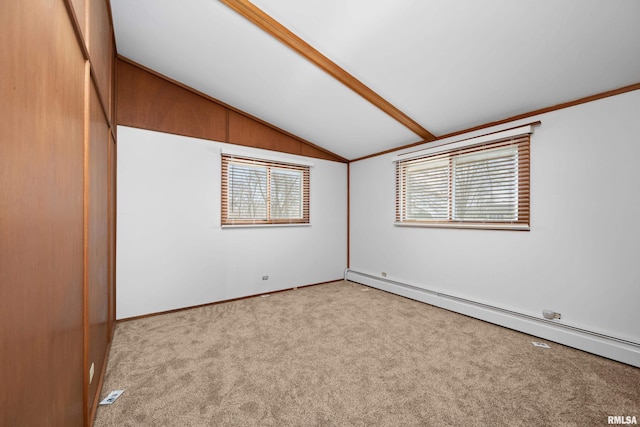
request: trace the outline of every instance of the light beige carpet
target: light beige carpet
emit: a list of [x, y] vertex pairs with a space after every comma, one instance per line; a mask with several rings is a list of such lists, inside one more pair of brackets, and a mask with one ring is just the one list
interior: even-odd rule
[[411, 300], [349, 282], [337, 282], [131, 321], [118, 323], [101, 396], [115, 389], [127, 389], [113, 406], [99, 406], [94, 426], [441, 426], [607, 426], [608, 416], [624, 415], [640, 417], [640, 369], [556, 344], [549, 349], [535, 348], [531, 343], [540, 339]]

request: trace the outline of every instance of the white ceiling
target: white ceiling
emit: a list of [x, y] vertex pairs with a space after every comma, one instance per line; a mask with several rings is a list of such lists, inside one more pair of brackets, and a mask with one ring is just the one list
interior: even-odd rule
[[[640, 0], [253, 0], [253, 3], [436, 136], [460, 130], [640, 82]], [[111, 0], [117, 48], [119, 54], [346, 158], [353, 159], [422, 140], [417, 135], [219, 1], [215, 0]]]

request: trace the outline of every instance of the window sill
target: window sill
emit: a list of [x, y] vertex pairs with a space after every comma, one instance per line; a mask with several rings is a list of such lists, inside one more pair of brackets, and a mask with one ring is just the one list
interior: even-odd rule
[[395, 222], [394, 226], [409, 227], [434, 228], [470, 229], [499, 230], [524, 231], [530, 231], [530, 226], [523, 224], [509, 224], [487, 223], [437, 223], [415, 222]]
[[289, 227], [309, 227], [312, 225], [309, 223], [294, 223], [290, 224], [285, 223], [281, 224], [235, 224], [221, 225], [221, 229], [234, 228], [256, 228]]

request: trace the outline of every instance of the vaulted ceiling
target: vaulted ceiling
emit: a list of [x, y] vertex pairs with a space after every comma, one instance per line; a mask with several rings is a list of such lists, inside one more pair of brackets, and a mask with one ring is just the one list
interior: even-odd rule
[[640, 83], [640, 0], [252, 0], [110, 0], [118, 54], [350, 160], [615, 89]]

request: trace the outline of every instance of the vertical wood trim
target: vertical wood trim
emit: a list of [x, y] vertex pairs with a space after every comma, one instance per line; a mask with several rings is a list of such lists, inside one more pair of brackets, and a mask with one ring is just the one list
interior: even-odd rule
[[90, 425], [89, 414], [87, 410], [89, 398], [89, 334], [90, 330], [89, 319], [89, 279], [88, 275], [89, 271], [88, 267], [89, 227], [89, 158], [91, 109], [90, 106], [91, 82], [91, 69], [89, 61], [85, 61], [84, 104], [84, 132], [83, 155], [83, 266], [83, 370], [82, 374], [83, 384], [83, 408], [85, 421], [85, 425]]
[[109, 129], [108, 141], [108, 170], [107, 195], [108, 199], [107, 204], [108, 211], [107, 216], [108, 225], [107, 229], [108, 247], [108, 258], [107, 262], [108, 266], [107, 270], [108, 294], [108, 319], [107, 323], [108, 339], [109, 343], [111, 340], [113, 329], [113, 322], [112, 310], [114, 302], [111, 290], [114, 279], [114, 274], [112, 270], [113, 261], [112, 256], [113, 244], [112, 240], [113, 226], [112, 222], [113, 190], [113, 182], [112, 178], [113, 168], [113, 145], [110, 131]]
[[84, 18], [83, 16], [84, 21], [85, 35], [84, 41], [87, 51], [89, 55], [87, 58], [91, 64], [90, 58], [91, 54], [91, 41], [93, 29], [91, 27], [91, 15], [92, 3], [96, 0], [85, 0], [84, 3]]
[[[63, 0], [70, 20], [78, 42], [78, 46], [79, 46], [85, 59], [88, 60], [89, 58], [89, 53], [87, 47], [88, 46], [85, 42], [85, 37], [83, 33], [83, 29], [76, 14], [74, 6], [71, 0]], [[85, 21], [85, 26], [86, 24], [86, 12], [84, 17], [82, 17]], [[84, 27], [86, 32], [86, 26], [85, 27]]]
[[225, 143], [229, 143], [229, 129], [230, 125], [229, 123], [230, 117], [229, 119], [230, 113], [229, 109], [225, 109], [226, 122], [225, 129]]
[[[89, 27], [90, 23], [89, 15], [91, 7], [90, 5], [91, 1], [87, 1], [85, 7], [85, 16], [83, 17], [85, 22], [86, 35], [84, 35], [73, 6], [71, 0], [64, 0], [64, 2], [81, 50], [85, 59], [89, 61], [92, 70], [91, 77], [93, 79], [97, 89], [98, 96], [106, 115], [110, 127], [114, 126], [116, 122], [110, 116], [107, 109], [107, 105], [104, 101], [103, 91], [100, 86], [97, 80], [95, 70], [91, 61], [91, 52], [89, 51], [90, 35]], [[114, 62], [116, 61], [115, 48], [115, 35], [112, 30], [112, 42], [114, 46]], [[114, 81], [116, 76], [111, 76]], [[115, 86], [113, 81], [111, 86]], [[110, 12], [110, 4], [108, 8]]]
[[109, 334], [109, 341], [111, 342], [115, 333], [116, 315], [116, 273], [117, 267], [116, 258], [117, 250], [117, 197], [117, 144], [115, 139], [109, 139], [111, 158], [110, 157], [112, 168], [110, 178], [110, 184], [112, 187], [110, 193], [111, 200], [110, 211], [110, 224], [112, 228], [109, 236], [111, 244], [110, 254], [111, 260], [109, 271], [112, 276], [110, 293], [109, 293], [112, 303], [110, 307]]
[[100, 374], [94, 374], [94, 379], [97, 378], [97, 389], [98, 391], [96, 395], [95, 402], [92, 406], [88, 419], [85, 425], [88, 427], [93, 426], [93, 424], [97, 410], [98, 402], [103, 384], [109, 357], [111, 345], [111, 341], [107, 345], [106, 349], [102, 363], [102, 368]]
[[350, 201], [350, 163], [347, 163], [347, 268], [350, 268], [350, 225], [351, 221], [350, 212], [351, 208]]
[[89, 383], [88, 401], [86, 410], [90, 417], [98, 403], [99, 389], [98, 391], [99, 376], [103, 371], [103, 363], [109, 340], [108, 322], [109, 312], [109, 234], [109, 208], [108, 204], [109, 196], [108, 171], [110, 134], [103, 110], [97, 98], [97, 89], [92, 80], [90, 96], [90, 112], [88, 161], [88, 281], [87, 285], [88, 299], [88, 325], [89, 329], [88, 342], [89, 349], [88, 366], [94, 366], [94, 376], [93, 381]]
[[114, 170], [113, 174], [114, 196], [113, 208], [112, 212], [113, 216], [113, 224], [114, 228], [113, 233], [113, 241], [114, 247], [113, 254], [114, 258], [113, 263], [113, 270], [114, 278], [112, 291], [114, 304], [113, 303], [112, 314], [113, 327], [112, 336], [114, 335], [115, 329], [117, 303], [117, 234], [118, 224], [117, 220], [118, 198], [117, 200], [118, 188], [117, 172], [118, 164], [118, 147], [117, 142], [114, 138], [113, 144], [114, 152]]
[[96, 77], [94, 72], [92, 71], [91, 75], [91, 79], [93, 83], [96, 88], [97, 97], [103, 111], [107, 124], [110, 128], [114, 126], [113, 125], [111, 120], [109, 116], [109, 111], [108, 104], [104, 101], [104, 97], [102, 95], [102, 90]]
[[114, 58], [113, 62], [112, 87], [112, 120], [110, 124], [111, 133], [115, 142], [117, 142], [118, 111], [117, 105], [117, 101], [116, 97], [118, 92], [118, 86], [119, 84], [117, 76], [118, 76], [118, 67], [119, 61], [117, 57], [116, 47], [114, 43]]

